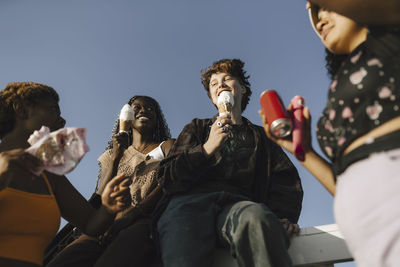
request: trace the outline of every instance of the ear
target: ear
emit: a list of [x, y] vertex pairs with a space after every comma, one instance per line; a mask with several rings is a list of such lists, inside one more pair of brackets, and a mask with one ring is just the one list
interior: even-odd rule
[[245, 86], [241, 85], [241, 90], [242, 94], [245, 94], [246, 93], [246, 89]]
[[28, 112], [29, 114], [27, 107], [25, 106], [20, 102], [16, 102], [13, 104], [13, 108], [15, 112], [17, 118], [22, 119], [27, 119], [28, 117]]

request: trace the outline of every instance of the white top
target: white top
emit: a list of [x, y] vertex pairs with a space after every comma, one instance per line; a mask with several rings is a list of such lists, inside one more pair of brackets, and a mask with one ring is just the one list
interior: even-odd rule
[[161, 160], [165, 158], [164, 152], [163, 152], [161, 147], [162, 145], [165, 141], [162, 141], [159, 145], [147, 154], [149, 156], [154, 159]]

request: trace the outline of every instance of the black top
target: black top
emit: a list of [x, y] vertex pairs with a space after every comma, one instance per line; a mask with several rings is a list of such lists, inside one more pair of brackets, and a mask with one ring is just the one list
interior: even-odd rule
[[341, 156], [348, 145], [356, 139], [384, 123], [400, 115], [400, 33], [396, 28], [370, 27], [367, 40], [354, 50], [343, 63], [330, 85], [327, 104], [317, 124], [317, 137], [322, 150], [334, 162]]

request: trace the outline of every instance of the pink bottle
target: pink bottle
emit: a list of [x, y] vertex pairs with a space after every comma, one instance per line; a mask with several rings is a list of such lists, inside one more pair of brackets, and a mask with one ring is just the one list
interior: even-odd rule
[[292, 139], [294, 147], [294, 153], [297, 159], [301, 161], [305, 160], [304, 138], [303, 123], [304, 119], [303, 112], [304, 104], [305, 102], [303, 97], [299, 96], [296, 96], [292, 98], [291, 102], [293, 109], [292, 108], [293, 116], [293, 124]]

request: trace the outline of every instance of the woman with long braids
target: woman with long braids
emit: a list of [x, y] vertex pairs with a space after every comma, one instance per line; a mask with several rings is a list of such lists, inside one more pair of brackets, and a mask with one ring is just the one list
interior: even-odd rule
[[99, 158], [100, 171], [97, 186], [97, 193], [101, 194], [107, 181], [116, 174], [123, 173], [132, 177], [132, 183], [130, 187], [132, 199], [132, 206], [118, 214], [114, 223], [107, 232], [100, 240], [82, 236], [66, 248], [49, 263], [47, 267], [66, 266], [97, 266], [119, 266], [123, 267], [132, 266], [150, 266], [159, 264], [154, 245], [150, 237], [151, 225], [151, 214], [162, 193], [160, 184], [157, 178], [157, 172], [160, 162], [168, 153], [173, 144], [174, 140], [170, 138], [170, 133], [159, 104], [153, 98], [146, 96], [134, 96], [127, 102], [135, 112], [128, 131], [121, 131], [119, 117], [113, 128], [113, 135], [105, 151]]

